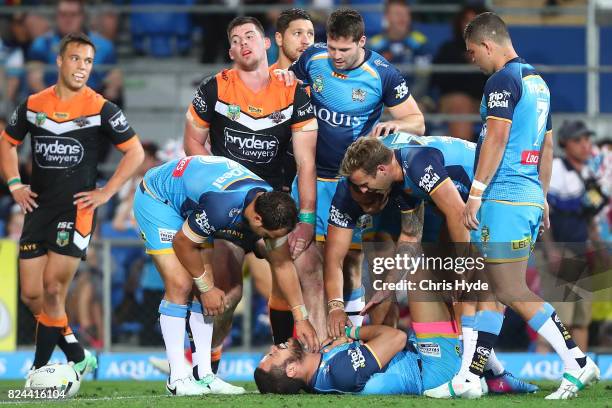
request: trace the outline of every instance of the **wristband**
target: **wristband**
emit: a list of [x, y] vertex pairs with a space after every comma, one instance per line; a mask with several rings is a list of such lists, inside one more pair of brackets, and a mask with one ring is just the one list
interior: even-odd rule
[[471, 187], [480, 191], [482, 191], [486, 190], [487, 186], [487, 185], [475, 179], [474, 179], [472, 183]]
[[298, 322], [303, 321], [308, 319], [308, 312], [304, 304], [303, 304], [292, 307], [291, 310], [292, 314], [295, 322]]
[[194, 278], [193, 279], [196, 286], [199, 289], [201, 293], [205, 293], [209, 291], [214, 288], [214, 284], [211, 279], [207, 278], [206, 279], [207, 274], [206, 270], [200, 277]]
[[264, 241], [265, 247], [267, 251], [271, 251], [283, 245], [288, 240], [288, 236], [284, 234], [284, 236], [277, 238], [265, 238]]
[[16, 184], [21, 184], [21, 180], [20, 177], [13, 177], [7, 181], [7, 185], [10, 187]]
[[483, 198], [480, 196], [475, 196], [470, 194], [468, 197], [470, 199], [476, 200], [480, 200]]
[[17, 190], [27, 187], [27, 185], [19, 183], [20, 184], [14, 184], [9, 186], [9, 190], [11, 193]]
[[345, 307], [343, 299], [339, 298], [335, 298], [328, 301], [328, 313], [330, 313], [335, 310], [340, 310], [344, 311], [344, 307]]
[[305, 223], [312, 224], [310, 225], [315, 225], [316, 221], [316, 217], [315, 212], [311, 211], [300, 211], [299, 216], [299, 221]]
[[354, 340], [360, 340], [359, 334], [360, 332], [360, 327], [362, 326], [352, 327], [346, 326], [345, 329], [345, 333], [346, 337], [347, 337]]

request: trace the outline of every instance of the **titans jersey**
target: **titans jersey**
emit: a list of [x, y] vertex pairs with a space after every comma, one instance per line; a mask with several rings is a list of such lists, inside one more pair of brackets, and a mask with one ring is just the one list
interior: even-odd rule
[[161, 165], [146, 172], [143, 182], [144, 187], [150, 195], [170, 206], [186, 220], [192, 233], [188, 236], [195, 241], [202, 242], [217, 231], [227, 229], [244, 229], [242, 212], [252, 201], [258, 192], [272, 191], [272, 187], [242, 165], [226, 158], [214, 156], [190, 156]]
[[[377, 378], [375, 389], [368, 389], [368, 381], [377, 376], [384, 376], [389, 368], [401, 363], [402, 367], [402, 393], [419, 395], [422, 391], [422, 381], [419, 368], [417, 355], [409, 351], [403, 351], [399, 353], [385, 366], [381, 367], [377, 358], [368, 346], [357, 342], [342, 344], [322, 355], [320, 364], [310, 383], [310, 388], [316, 393], [359, 393], [366, 389], [368, 393], [387, 394], [385, 388], [379, 386], [381, 378]], [[392, 377], [397, 377], [398, 373], [393, 373]]]
[[347, 148], [357, 138], [368, 134], [379, 120], [384, 106], [393, 107], [408, 99], [410, 94], [405, 81], [397, 69], [392, 66], [380, 55], [369, 50], [365, 50], [365, 61], [359, 66], [350, 70], [339, 70], [334, 68], [327, 51], [327, 44], [319, 43], [312, 46], [304, 52], [291, 68], [299, 79], [311, 87], [311, 101], [314, 107], [319, 127], [317, 141], [316, 160], [317, 176], [327, 178], [337, 177], [340, 164]]
[[499, 167], [483, 195], [483, 199], [530, 203], [543, 205], [543, 193], [538, 176], [538, 167], [540, 148], [545, 133], [551, 130], [550, 105], [550, 92], [546, 84], [533, 67], [518, 57], [509, 61], [503, 68], [492, 75], [486, 83], [480, 109], [482, 119], [485, 124], [479, 137], [475, 164], [477, 165], [481, 148], [486, 136], [486, 122], [488, 118], [506, 121], [511, 123], [509, 138]]

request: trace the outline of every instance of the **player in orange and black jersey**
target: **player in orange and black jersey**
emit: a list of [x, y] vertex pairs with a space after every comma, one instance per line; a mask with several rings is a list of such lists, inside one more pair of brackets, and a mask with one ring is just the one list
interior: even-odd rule
[[[13, 197], [26, 214], [24, 227], [20, 242], [19, 266], [21, 289], [21, 297], [37, 319], [36, 348], [33, 369], [47, 364], [56, 344], [62, 349], [77, 371], [82, 374], [97, 367], [96, 359], [79, 344], [68, 325], [65, 308], [65, 300], [68, 288], [81, 260], [85, 255], [94, 227], [94, 210], [112, 197], [143, 161], [144, 153], [140, 142], [120, 109], [86, 86], [93, 64], [95, 47], [85, 34], [75, 33], [63, 37], [57, 59], [59, 75], [57, 84], [29, 97], [13, 113], [0, 141], [0, 163]], [[124, 155], [112, 177], [103, 188], [95, 189], [99, 149], [104, 138], [110, 140]], [[31, 185], [22, 184], [19, 175], [17, 149], [29, 133], [31, 140], [33, 167]]]
[[[270, 44], [259, 21], [251, 17], [239, 17], [231, 22], [228, 28], [229, 54], [234, 63], [233, 69], [223, 71], [207, 79], [200, 85], [188, 110], [185, 131], [185, 148], [188, 155], [203, 154], [221, 155], [239, 162], [269, 183], [278, 191], [283, 185], [283, 158], [289, 145], [293, 146], [299, 177], [306, 176], [305, 182], [299, 185], [298, 189], [306, 194], [306, 200], [300, 203], [300, 222], [289, 239], [294, 245], [290, 247], [294, 258], [307, 247], [314, 237], [313, 217], [316, 199], [314, 159], [317, 125], [310, 99], [303, 87], [295, 85], [288, 86], [270, 74], [266, 53]], [[231, 315], [236, 303], [232, 300], [224, 319], [216, 319], [212, 347], [220, 345], [231, 324]], [[225, 264], [221, 270], [227, 271], [214, 279], [226, 282], [226, 293], [241, 284], [241, 279], [231, 278], [235, 274], [241, 274], [240, 268], [229, 272]], [[233, 252], [238, 249], [215, 235], [215, 252]], [[205, 144], [210, 140], [211, 152], [206, 151]], [[198, 328], [192, 335], [197, 336]], [[198, 368], [207, 371], [208, 367]]]

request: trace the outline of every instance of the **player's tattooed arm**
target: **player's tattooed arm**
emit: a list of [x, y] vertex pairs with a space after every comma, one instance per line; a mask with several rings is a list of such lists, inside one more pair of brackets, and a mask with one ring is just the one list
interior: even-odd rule
[[[424, 207], [422, 203], [411, 212], [402, 212], [401, 221], [401, 231], [396, 250], [394, 254], [388, 254], [386, 257], [414, 258], [420, 256], [421, 252], [421, 247], [420, 242], [422, 238], [424, 211]], [[384, 280], [383, 288], [388, 288], [390, 283], [397, 283], [409, 273], [416, 272], [403, 268], [393, 268], [386, 271], [387, 274]], [[376, 292], [360, 314], [364, 315], [374, 306], [384, 301], [391, 296], [393, 292], [387, 289], [383, 289]], [[383, 254], [377, 254], [380, 258]]]

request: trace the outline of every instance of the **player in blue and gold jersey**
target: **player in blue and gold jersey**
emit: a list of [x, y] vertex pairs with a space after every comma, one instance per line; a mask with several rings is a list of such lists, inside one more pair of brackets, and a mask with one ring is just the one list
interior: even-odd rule
[[[327, 221], [331, 203], [338, 181], [338, 171], [346, 148], [357, 138], [371, 134], [376, 135], [387, 134], [401, 130], [417, 134], [424, 134], [424, 118], [399, 71], [380, 55], [365, 48], [364, 22], [360, 14], [352, 9], [339, 9], [332, 13], [327, 23], [327, 43], [316, 44], [304, 52], [291, 68], [297, 77], [310, 87], [311, 99], [318, 122], [318, 135], [315, 161], [317, 176], [316, 238], [321, 249], [327, 233]], [[328, 300], [346, 301], [345, 308], [348, 312], [357, 312], [364, 306], [360, 275], [360, 238], [357, 234], [353, 240], [353, 249], [347, 258], [345, 273], [351, 275], [343, 293], [326, 293]], [[388, 107], [392, 120], [379, 123], [384, 107]], [[360, 317], [354, 316], [355, 323], [360, 324]], [[293, 192], [295, 199], [297, 191], [294, 187]]]
[[[281, 291], [293, 309], [297, 335], [312, 351], [317, 349], [316, 333], [308, 321], [297, 276], [289, 252], [286, 236], [297, 224], [297, 208], [288, 194], [272, 191], [272, 187], [245, 167], [229, 159], [211, 156], [190, 156], [148, 170], [135, 196], [134, 211], [145, 245], [164, 281], [166, 291], [159, 308], [160, 322], [170, 366], [170, 376], [166, 387], [169, 393], [177, 395], [197, 395], [214, 392], [209, 383], [217, 378], [213, 376], [195, 381], [184, 364], [183, 348], [187, 313], [198, 314], [201, 318], [223, 314], [230, 306], [223, 290], [214, 285], [221, 271], [213, 271], [211, 262], [200, 250], [201, 244], [218, 232], [238, 236], [245, 251], [254, 250], [259, 238], [264, 238], [266, 255]], [[210, 338], [194, 337], [198, 350], [206, 355], [210, 352]], [[242, 388], [224, 386], [224, 393], [244, 393]], [[196, 293], [201, 302], [190, 303], [193, 284], [198, 289]]]
[[[467, 49], [473, 61], [489, 78], [485, 86], [481, 109], [484, 126], [478, 141], [474, 178], [464, 212], [464, 223], [472, 232], [472, 241], [478, 244], [487, 262], [488, 277], [500, 302], [513, 308], [530, 326], [550, 343], [564, 363], [564, 373], [560, 388], [545, 398], [549, 399], [565, 399], [575, 397], [579, 391], [599, 378], [599, 370], [595, 363], [578, 348], [551, 305], [532, 292], [526, 285], [527, 260], [541, 224], [548, 229], [548, 213], [545, 198], [550, 181], [553, 147], [550, 114], [550, 92], [545, 82], [532, 66], [528, 64], [517, 55], [504, 21], [494, 13], [482, 13], [467, 25], [464, 35]], [[445, 397], [453, 388], [458, 396], [478, 397], [481, 393], [478, 378], [501, 329], [504, 315], [500, 314], [493, 319], [489, 318], [489, 329], [480, 332], [471, 365], [467, 373], [458, 376], [441, 388], [438, 396]]]

